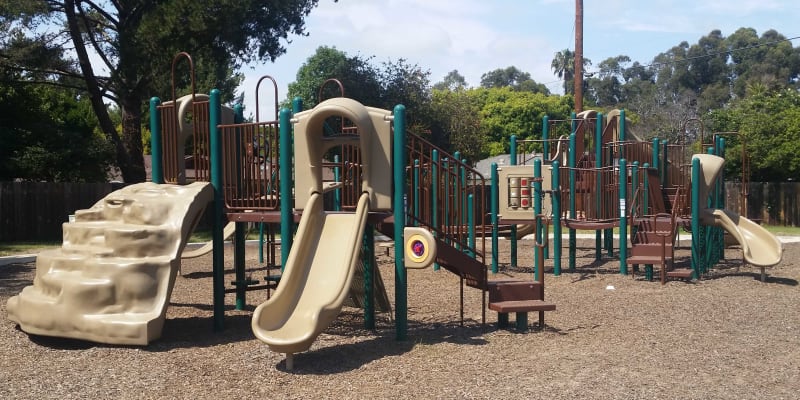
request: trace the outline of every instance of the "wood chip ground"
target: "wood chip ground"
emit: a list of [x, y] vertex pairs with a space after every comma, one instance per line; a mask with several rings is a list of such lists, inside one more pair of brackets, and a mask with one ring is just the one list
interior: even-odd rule
[[[481, 326], [481, 292], [465, 288], [465, 325], [459, 323], [459, 278], [443, 270], [408, 270], [409, 332], [406, 341], [396, 341], [392, 314], [379, 314], [376, 330], [365, 330], [360, 309], [346, 308], [336, 322], [319, 337], [310, 351], [295, 355], [294, 370], [286, 372], [283, 355], [274, 353], [254, 337], [249, 326], [253, 305], [242, 311], [232, 310], [233, 294], [228, 295], [224, 332], [212, 331], [211, 255], [184, 262], [182, 276], [177, 279], [162, 338], [145, 347], [113, 346], [79, 341], [28, 335], [6, 318], [5, 301], [33, 281], [34, 263], [0, 266], [0, 399], [191, 399], [216, 398], [303, 399], [428, 399], [502, 399], [796, 399], [800, 394], [800, 244], [786, 244], [782, 263], [768, 270], [767, 282], [761, 282], [758, 268], [740, 265], [741, 251], [729, 248], [726, 260], [707, 277], [696, 282], [671, 281], [665, 285], [619, 274], [619, 260], [605, 256], [601, 262], [594, 261], [593, 241], [580, 242], [576, 273], [546, 274], [546, 297], [557, 304], [557, 311], [546, 313], [546, 329], [535, 329], [536, 315], [529, 315], [532, 331], [518, 332], [514, 328], [497, 330], [495, 313], [487, 312], [487, 325]], [[509, 241], [500, 241], [501, 276], [531, 278], [533, 243], [528, 240], [519, 243], [519, 267], [512, 270], [508, 264]], [[379, 264], [391, 300], [395, 299], [393, 255], [379, 251]], [[263, 275], [256, 262], [256, 249], [247, 249], [253, 277]], [[249, 305], [265, 301], [266, 292], [248, 292]], [[232, 280], [231, 251], [225, 251], [228, 258], [226, 282]]]

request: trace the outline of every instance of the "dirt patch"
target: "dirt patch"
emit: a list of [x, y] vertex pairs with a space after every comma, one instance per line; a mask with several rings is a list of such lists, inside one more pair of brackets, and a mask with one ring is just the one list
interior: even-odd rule
[[[286, 372], [281, 354], [272, 353], [249, 330], [253, 305], [242, 311], [232, 310], [233, 294], [228, 295], [224, 332], [212, 330], [211, 255], [183, 262], [183, 275], [176, 282], [162, 338], [146, 347], [112, 346], [64, 339], [29, 336], [5, 318], [5, 301], [34, 279], [34, 263], [0, 266], [0, 341], [0, 398], [206, 398], [222, 396], [245, 398], [536, 398], [559, 399], [588, 398], [738, 398], [795, 398], [800, 389], [800, 244], [785, 244], [784, 262], [769, 270], [767, 282], [759, 282], [759, 269], [741, 265], [739, 250], [726, 250], [726, 260], [703, 279], [695, 282], [671, 281], [665, 285], [619, 274], [619, 261], [606, 255], [597, 263], [592, 242], [579, 242], [576, 272], [546, 275], [546, 297], [557, 304], [557, 311], [546, 313], [546, 329], [536, 329], [536, 315], [529, 315], [532, 330], [522, 333], [512, 329], [496, 329], [496, 314], [487, 311], [488, 323], [481, 326], [481, 292], [465, 288], [465, 322], [460, 322], [458, 277], [443, 270], [410, 270], [408, 274], [409, 331], [407, 341], [396, 341], [392, 314], [378, 314], [376, 330], [365, 330], [360, 309], [347, 308], [308, 351], [295, 356], [295, 370]], [[533, 242], [520, 241], [518, 269], [508, 267], [509, 241], [500, 241], [501, 277], [531, 278]], [[380, 251], [379, 264], [390, 299], [394, 300], [394, 268], [391, 256]], [[256, 263], [257, 250], [248, 248], [248, 266], [256, 279], [265, 273]], [[248, 292], [248, 302], [255, 305], [265, 300], [265, 291]], [[226, 251], [228, 282], [232, 280], [231, 251]]]

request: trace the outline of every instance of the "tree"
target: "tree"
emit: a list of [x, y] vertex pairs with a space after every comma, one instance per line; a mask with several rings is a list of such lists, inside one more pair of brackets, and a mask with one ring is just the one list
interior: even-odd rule
[[734, 94], [740, 97], [746, 96], [746, 90], [749, 85], [763, 85], [766, 89], [777, 90], [786, 87], [796, 86], [800, 72], [800, 48], [793, 48], [791, 42], [787, 40], [785, 36], [773, 30], [768, 30], [759, 37], [753, 28], [741, 28], [725, 39], [726, 46], [731, 49], [730, 57]]
[[[205, 76], [205, 80], [229, 87], [241, 77], [229, 75], [244, 63], [256, 60], [273, 60], [285, 51], [284, 44], [289, 34], [304, 34], [304, 19], [317, 4], [319, 0], [292, 0], [277, 2], [215, 0], [203, 2], [180, 0], [165, 2], [146, 0], [123, 0], [99, 3], [88, 0], [21, 0], [0, 2], [0, 12], [6, 25], [2, 35], [4, 48], [13, 50], [0, 55], [3, 63], [23, 71], [28, 76], [36, 76], [38, 81], [64, 85], [64, 78], [71, 78], [70, 86], [83, 90], [87, 93], [101, 130], [115, 146], [116, 161], [126, 182], [138, 182], [146, 179], [142, 155], [141, 130], [144, 103], [148, 97], [158, 93], [164, 95], [173, 56], [180, 51], [187, 51], [195, 57], [198, 73]], [[106, 105], [106, 101], [114, 102], [121, 110], [122, 132], [118, 132]], [[65, 43], [71, 44], [70, 57], [61, 49]], [[91, 53], [96, 54], [99, 62], [92, 63]]]
[[[306, 61], [298, 70], [295, 81], [289, 84], [287, 99], [298, 97], [302, 99], [306, 109], [312, 108], [321, 101], [329, 98], [343, 96], [355, 99], [365, 104], [376, 106], [380, 98], [381, 86], [378, 77], [378, 71], [370, 62], [371, 58], [366, 58], [359, 56], [350, 56], [334, 47], [321, 46]], [[344, 93], [342, 93], [338, 85], [331, 81], [323, 86], [328, 79], [336, 79], [341, 83]]]
[[455, 91], [455, 90], [467, 88], [468, 85], [464, 76], [463, 76], [456, 70], [451, 70], [443, 79], [443, 80], [433, 85], [433, 89], [440, 90], [446, 90]]
[[481, 124], [486, 136], [483, 149], [483, 155], [492, 156], [509, 152], [510, 135], [515, 135], [521, 139], [536, 139], [541, 137], [543, 116], [547, 115], [552, 119], [567, 119], [574, 105], [571, 96], [548, 96], [541, 93], [536, 93], [515, 91], [508, 87], [501, 88], [479, 89], [474, 91], [473, 95], [480, 99], [481, 109]]
[[[568, 49], [564, 49], [559, 52], [555, 53], [554, 58], [551, 63], [551, 68], [556, 76], [563, 81], [564, 93], [574, 95], [574, 78], [575, 68], [574, 64], [575, 56], [574, 52]], [[587, 58], [583, 58], [584, 72], [591, 64], [591, 60]], [[586, 85], [584, 82], [584, 90], [586, 89]]]
[[732, 176], [741, 172], [741, 146], [745, 145], [751, 168], [751, 181], [783, 181], [796, 179], [800, 172], [800, 143], [797, 139], [800, 134], [800, 94], [792, 88], [761, 92], [737, 101], [728, 108], [715, 110], [709, 114], [712, 132], [735, 131], [739, 134], [728, 138], [726, 157], [729, 161], [727, 169]]
[[430, 71], [424, 70], [416, 64], [410, 65], [403, 58], [395, 62], [391, 61], [384, 62], [380, 75], [380, 80], [382, 88], [380, 106], [386, 109], [392, 109], [396, 105], [401, 104], [406, 105], [408, 125], [411, 130], [418, 134], [425, 133], [431, 124], [430, 107], [431, 100]]
[[587, 97], [592, 100], [595, 104], [602, 106], [612, 106], [621, 103], [625, 101], [624, 94], [622, 87], [625, 79], [624, 74], [626, 63], [630, 62], [630, 57], [621, 54], [620, 56], [608, 58], [598, 64], [599, 71], [596, 77], [592, 76], [586, 80], [586, 85], [588, 86]]
[[61, 182], [88, 182], [105, 181], [113, 156], [112, 150], [98, 130], [97, 122], [88, 99], [78, 97], [75, 90], [19, 82], [0, 86], [0, 109], [4, 110], [0, 117], [0, 181], [23, 180]]
[[515, 90], [532, 92], [537, 93], [542, 93], [549, 96], [549, 91], [545, 85], [535, 82], [531, 77], [529, 73], [521, 71], [512, 65], [504, 69], [497, 69], [486, 73], [481, 76], [481, 87], [486, 88], [492, 88], [509, 87]]
[[481, 159], [486, 155], [483, 150], [485, 136], [481, 124], [480, 105], [475, 96], [470, 95], [472, 91], [461, 88], [453, 90], [445, 90], [433, 89], [431, 109], [434, 121], [431, 127], [432, 142], [448, 151], [459, 151], [469, 161], [474, 162]]
[[[417, 65], [410, 65], [404, 59], [385, 61], [379, 69], [370, 63], [372, 57], [350, 56], [338, 49], [327, 47], [320, 47], [299, 69], [295, 81], [289, 84], [289, 98], [299, 97], [303, 99], [305, 108], [311, 108], [319, 102], [318, 97], [322, 87], [323, 99], [344, 95], [367, 105], [391, 110], [396, 104], [404, 104], [408, 111], [407, 117], [409, 127], [418, 132], [425, 131], [430, 124], [429, 112], [430, 100], [430, 72], [422, 69]], [[332, 83], [322, 84], [331, 79], [335, 79], [341, 83], [344, 93], [342, 93], [338, 85]]]

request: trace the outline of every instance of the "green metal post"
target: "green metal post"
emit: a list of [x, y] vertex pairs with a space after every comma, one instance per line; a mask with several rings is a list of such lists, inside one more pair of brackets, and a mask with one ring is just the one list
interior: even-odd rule
[[492, 266], [491, 264], [492, 274], [498, 274], [498, 253], [499, 241], [498, 234], [499, 216], [499, 176], [497, 163], [491, 163], [491, 178], [490, 211], [492, 227]]
[[626, 130], [626, 114], [624, 109], [620, 109], [619, 122], [619, 140], [621, 141], [625, 141], [627, 137]]
[[[512, 224], [509, 229], [510, 229], [510, 268], [516, 269], [518, 264], [518, 251], [517, 232], [517, 228], [516, 224]], [[517, 135], [511, 135], [510, 139], [510, 143], [509, 164], [513, 166], [517, 164]]]
[[627, 167], [625, 159], [619, 159], [619, 166], [620, 181], [619, 190], [619, 197], [620, 201], [619, 208], [620, 217], [619, 228], [619, 240], [620, 262], [620, 272], [623, 276], [628, 274], [627, 267], [627, 234], [628, 230], [626, 213], [627, 207]]
[[[650, 163], [644, 163], [643, 168], [645, 172], [643, 176], [643, 185], [642, 183], [643, 191], [642, 206], [643, 214], [647, 216], [650, 212], [649, 205], [649, 193], [650, 187], [649, 178], [649, 173]], [[653, 277], [653, 264], [645, 264], [645, 276], [648, 281], [652, 281]]]
[[393, 132], [394, 136], [393, 145], [393, 168], [394, 194], [393, 198], [395, 254], [395, 304], [396, 340], [405, 340], [407, 335], [407, 316], [408, 312], [407, 303], [407, 277], [403, 254], [404, 242], [403, 233], [405, 217], [404, 201], [405, 189], [406, 135], [405, 106], [397, 105], [394, 109]]
[[293, 97], [292, 106], [292, 114], [296, 114], [302, 111], [303, 111], [303, 100], [299, 96], [294, 98]]
[[[596, 196], [595, 208], [599, 211], [602, 206], [601, 201], [601, 196], [603, 185], [603, 175], [600, 169], [603, 165], [602, 152], [603, 117], [602, 113], [597, 113], [594, 143], [595, 149], [595, 166], [598, 170], [596, 177], [596, 183], [595, 192]], [[595, 230], [595, 260], [599, 262], [602, 258], [602, 230]]]
[[[432, 160], [431, 166], [432, 198], [431, 202], [432, 226], [438, 228], [439, 214], [439, 161], [439, 153], [437, 149], [433, 149], [431, 154]], [[433, 267], [434, 271], [437, 271], [441, 268], [438, 262], [434, 262]], [[437, 238], [437, 232], [433, 230], [432, 234]]]
[[294, 221], [293, 215], [292, 192], [293, 187], [292, 176], [292, 167], [293, 163], [291, 113], [288, 109], [282, 109], [279, 114], [279, 172], [280, 190], [281, 226], [280, 230], [281, 238], [281, 272], [285, 267], [293, 241]]
[[[576, 174], [574, 169], [576, 166], [577, 158], [575, 154], [576, 150], [576, 134], [572, 133], [569, 137], [569, 181], [569, 215], [571, 219], [575, 219], [577, 216], [575, 195], [576, 197]], [[574, 273], [576, 266], [576, 247], [577, 243], [576, 230], [572, 228], [569, 228], [569, 235], [568, 242], [569, 250], [568, 259], [569, 271]]]
[[[635, 195], [636, 191], [639, 187], [639, 161], [634, 161], [631, 166], [631, 184], [630, 191], [628, 192], [630, 196], [630, 200], [633, 200], [633, 196]], [[630, 229], [631, 233], [630, 234], [631, 237], [635, 236], [637, 230], [637, 226], [634, 221], [630, 221], [631, 224]], [[635, 263], [632, 267], [634, 272], [639, 272], [639, 265]], [[620, 230], [620, 236], [624, 236], [629, 237], [626, 233]], [[628, 204], [627, 208], [630, 209], [634, 204]], [[627, 248], [627, 241], [626, 246]]]
[[362, 259], [364, 270], [364, 319], [365, 329], [375, 329], [375, 304], [374, 300], [375, 296], [374, 283], [375, 256], [374, 237], [374, 226], [371, 224], [367, 224], [363, 236]]
[[700, 207], [699, 191], [700, 187], [700, 163], [698, 158], [692, 158], [691, 201], [691, 230], [692, 236], [691, 259], [691, 264], [693, 272], [693, 279], [698, 279], [702, 268], [701, 258], [702, 250], [702, 236], [700, 232], [700, 223], [699, 219]]
[[[535, 222], [534, 229], [534, 238], [537, 243], [543, 243], [547, 238], [542, 239], [543, 233], [542, 219], [537, 217], [542, 213], [542, 183], [538, 178], [542, 178], [541, 159], [537, 158], [534, 161], [534, 180], [532, 193], [533, 197], [534, 213]], [[539, 257], [544, 255], [537, 251], [537, 246], [534, 246], [534, 258], [533, 262], [534, 266], [534, 277], [538, 276], [538, 270], [540, 261]]]
[[559, 165], [559, 161], [552, 161], [552, 175], [551, 179], [552, 189], [551, 195], [553, 219], [553, 232], [554, 236], [553, 249], [553, 272], [554, 276], [559, 276], [561, 272], [561, 254], [562, 250], [561, 213], [560, 182]]
[[221, 111], [220, 92], [217, 88], [210, 91], [209, 104], [210, 160], [210, 179], [214, 191], [212, 237], [213, 246], [212, 250], [213, 302], [213, 312], [214, 330], [221, 331], [224, 327], [224, 298], [225, 294], [224, 271], [223, 205], [222, 186], [222, 143], [221, 133], [218, 127], [221, 120]]
[[660, 158], [660, 141], [657, 137], [652, 140], [652, 161], [651, 166], [660, 172], [661, 167]]
[[[333, 193], [333, 211], [341, 211], [341, 188], [336, 188]], [[334, 155], [334, 162], [335, 166], [333, 170], [334, 178], [334, 182], [342, 182], [341, 175], [341, 171], [339, 165], [340, 159], [339, 155]]]
[[161, 124], [161, 114], [157, 107], [160, 105], [160, 99], [157, 97], [151, 97], [149, 107], [150, 117], [151, 145], [151, 179], [153, 183], [161, 184], [164, 183], [163, 174], [163, 154]]

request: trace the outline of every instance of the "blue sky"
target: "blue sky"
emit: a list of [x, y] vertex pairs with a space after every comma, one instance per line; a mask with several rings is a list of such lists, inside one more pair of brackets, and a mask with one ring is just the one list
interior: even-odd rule
[[[246, 115], [254, 111], [255, 84], [262, 75], [268, 74], [277, 79], [280, 99], [285, 98], [288, 84], [294, 81], [297, 71], [319, 46], [334, 47], [350, 55], [374, 56], [374, 63], [402, 58], [431, 72], [431, 84], [439, 81], [450, 71], [457, 69], [471, 86], [477, 86], [483, 73], [512, 65], [531, 74], [533, 79], [558, 93], [561, 86], [549, 67], [555, 53], [566, 48], [574, 50], [574, 22], [575, 0], [340, 0], [319, 0], [319, 4], [306, 19], [307, 37], [293, 36], [287, 46], [287, 52], [274, 62], [252, 64], [243, 68], [246, 78], [240, 90], [245, 92]], [[595, 63], [611, 57], [623, 54], [646, 65], [658, 54], [683, 41], [693, 43], [714, 29], [720, 29], [726, 37], [741, 27], [755, 28], [759, 35], [772, 28], [789, 38], [800, 36], [800, 5], [794, 0], [673, 0], [616, 0], [598, 1], [586, 0], [584, 4], [584, 55]], [[273, 102], [272, 92], [261, 86], [260, 103], [264, 107]], [[791, 41], [795, 47], [800, 46], [799, 39]]]

